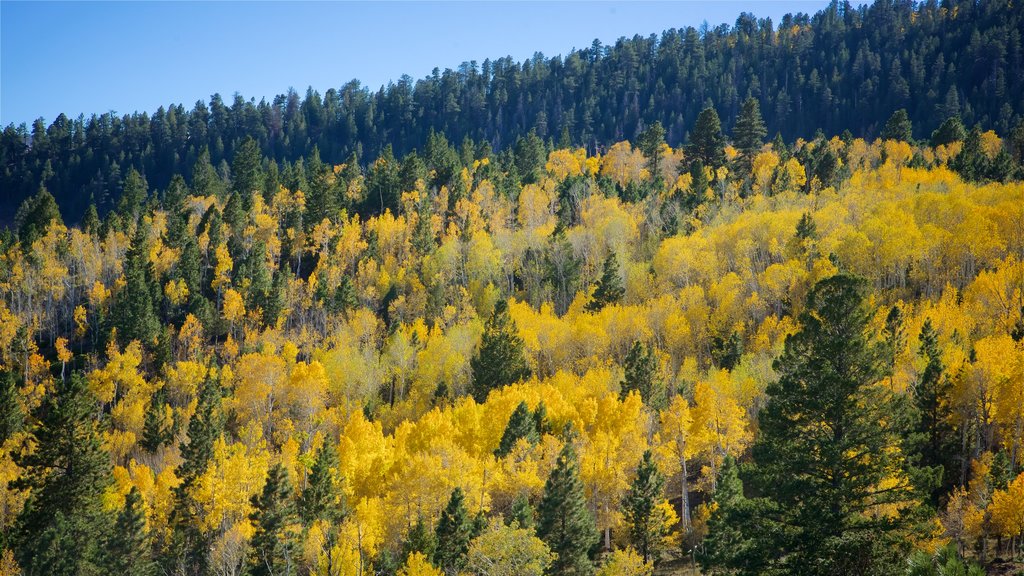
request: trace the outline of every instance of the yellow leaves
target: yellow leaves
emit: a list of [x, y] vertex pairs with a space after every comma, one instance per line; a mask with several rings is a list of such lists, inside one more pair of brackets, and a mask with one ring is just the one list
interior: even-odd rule
[[443, 576], [443, 572], [433, 566], [421, 552], [413, 552], [408, 557], [405, 564], [398, 571], [398, 576]]
[[169, 280], [164, 288], [164, 293], [165, 295], [172, 305], [177, 306], [181, 305], [187, 301], [189, 295], [189, 291], [185, 282], [181, 278], [176, 280]]
[[230, 288], [224, 292], [223, 299], [223, 315], [225, 319], [232, 323], [242, 320], [245, 314], [245, 308], [243, 298], [238, 292]]
[[179, 344], [182, 346], [185, 357], [196, 359], [202, 350], [204, 329], [202, 324], [195, 316], [190, 313], [186, 317], [179, 331], [178, 338]]
[[1005, 537], [1015, 537], [1024, 532], [1024, 474], [1020, 474], [1003, 490], [996, 490], [992, 495], [992, 501], [989, 507], [993, 527], [998, 534]]
[[579, 176], [583, 174], [586, 167], [587, 159], [585, 150], [583, 148], [574, 150], [566, 149], [561, 149], [553, 151], [549, 154], [545, 168], [555, 180], [560, 182], [568, 177]]
[[214, 442], [212, 459], [207, 470], [196, 482], [192, 495], [202, 510], [201, 527], [208, 531], [229, 527], [246, 520], [252, 510], [250, 502], [251, 497], [262, 489], [270, 463], [270, 454], [260, 447], [248, 448], [242, 443], [228, 443], [222, 436]]
[[645, 167], [645, 159], [639, 149], [635, 149], [628, 141], [623, 141], [613, 145], [604, 156], [602, 160], [601, 174], [609, 177], [619, 186], [624, 187], [633, 181], [638, 181], [648, 177], [648, 173]]
[[623, 549], [617, 549], [608, 556], [604, 564], [597, 572], [597, 576], [652, 576], [654, 572], [654, 568], [653, 564], [649, 562], [645, 563], [641, 555], [637, 553], [635, 549], [630, 547]]
[[1002, 150], [1002, 139], [992, 130], [990, 130], [981, 134], [981, 147], [986, 156], [991, 160]]
[[524, 186], [519, 196], [517, 214], [518, 220], [527, 236], [539, 238], [549, 236], [555, 225], [555, 211], [557, 199], [553, 183], [549, 180], [545, 180], [540, 184], [529, 184]]

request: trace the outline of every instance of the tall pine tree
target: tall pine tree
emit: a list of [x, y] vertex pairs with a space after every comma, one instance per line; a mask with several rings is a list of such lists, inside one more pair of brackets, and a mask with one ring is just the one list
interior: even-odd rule
[[664, 479], [657, 467], [650, 450], [646, 450], [636, 471], [636, 477], [623, 498], [622, 505], [623, 513], [628, 526], [630, 539], [633, 545], [643, 558], [644, 562], [657, 561], [660, 555], [662, 540], [668, 530], [667, 519], [663, 511], [658, 507], [663, 499]]
[[882, 381], [884, 359], [869, 330], [871, 314], [865, 303], [866, 282], [843, 274], [820, 281], [809, 294], [806, 310], [800, 316], [801, 329], [786, 339], [784, 350], [774, 365], [780, 379], [767, 388], [768, 400], [760, 415], [760, 434], [753, 448], [753, 480], [760, 495], [758, 512], [739, 524], [743, 542], [718, 556], [718, 567], [743, 573], [842, 575], [840, 574], [887, 575], [905, 557], [919, 509], [920, 495], [909, 479], [916, 475], [900, 451], [906, 411], [904, 402]]
[[156, 576], [158, 567], [152, 558], [149, 537], [141, 495], [134, 485], [125, 498], [125, 505], [119, 513], [113, 528], [108, 537], [105, 546], [103, 569], [106, 574], [125, 576]]
[[436, 530], [436, 548], [434, 554], [434, 563], [448, 574], [453, 575], [457, 574], [465, 565], [470, 542], [473, 536], [473, 522], [465, 506], [465, 497], [461, 487], [455, 487], [448, 503], [442, 512]]
[[511, 318], [506, 301], [500, 299], [495, 306], [492, 317], [487, 321], [478, 352], [471, 360], [472, 378], [472, 393], [477, 402], [483, 403], [491, 390], [498, 389], [529, 378], [531, 371], [527, 363], [523, 346], [523, 340], [519, 337], [515, 323]]
[[14, 488], [30, 490], [30, 494], [17, 519], [13, 534], [14, 554], [25, 576], [75, 576], [97, 572], [102, 562], [101, 540], [97, 536], [109, 533], [111, 521], [103, 507], [103, 493], [112, 481], [109, 456], [103, 448], [96, 418], [96, 404], [83, 377], [76, 373], [65, 381], [56, 383], [56, 389], [46, 397], [35, 415], [38, 423], [32, 433], [35, 450], [21, 454], [16, 461], [24, 472], [13, 484]]
[[292, 488], [285, 468], [280, 464], [276, 464], [270, 469], [262, 492], [251, 499], [253, 510], [249, 517], [254, 529], [247, 562], [248, 574], [252, 576], [288, 576], [296, 574], [297, 568], [295, 554], [297, 545], [293, 529], [297, 521], [292, 496]]
[[579, 463], [572, 441], [568, 440], [559, 455], [555, 466], [546, 482], [542, 498], [538, 508], [538, 519], [537, 534], [557, 556], [547, 573], [553, 576], [582, 576], [591, 574], [594, 568], [588, 555], [599, 539], [594, 519], [587, 505], [584, 487], [579, 475]]
[[619, 302], [622, 298], [625, 291], [622, 284], [618, 262], [614, 254], [610, 253], [604, 261], [603, 268], [603, 272], [594, 293], [591, 301], [586, 305], [585, 309], [590, 312], [597, 312], [604, 308], [605, 306]]

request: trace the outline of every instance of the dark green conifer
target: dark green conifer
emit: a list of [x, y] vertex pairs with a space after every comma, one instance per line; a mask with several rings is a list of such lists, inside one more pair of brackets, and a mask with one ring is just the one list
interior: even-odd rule
[[548, 571], [551, 576], [583, 576], [593, 573], [593, 565], [588, 555], [598, 542], [599, 537], [593, 517], [587, 505], [584, 487], [579, 475], [579, 464], [572, 441], [568, 439], [557, 459], [556, 465], [546, 482], [542, 498], [538, 508], [538, 519], [537, 534], [557, 556]]
[[733, 131], [733, 138], [737, 148], [743, 155], [748, 165], [753, 156], [760, 148], [767, 134], [767, 130], [760, 111], [758, 100], [749, 96], [744, 102]]
[[615, 255], [611, 253], [604, 259], [603, 272], [594, 293], [591, 301], [585, 307], [588, 312], [598, 312], [607, 305], [619, 302], [625, 293], [622, 283], [617, 259]]
[[483, 403], [491, 390], [500, 388], [529, 378], [531, 371], [527, 363], [522, 340], [519, 336], [515, 323], [510, 317], [507, 302], [500, 299], [495, 305], [493, 314], [486, 324], [478, 353], [471, 359], [472, 381], [472, 394], [478, 403]]
[[511, 451], [519, 439], [525, 439], [532, 444], [539, 442], [540, 438], [537, 428], [537, 423], [530, 411], [525, 401], [522, 401], [513, 412], [504, 431], [498, 448], [495, 452], [496, 456], [503, 457]]
[[275, 464], [268, 472], [267, 479], [261, 494], [252, 496], [251, 503], [254, 510], [248, 517], [254, 529], [249, 548], [249, 556], [247, 562], [248, 574], [252, 576], [289, 576], [297, 573], [296, 542], [292, 527], [297, 521], [295, 513], [291, 486], [287, 472], [281, 464]]
[[912, 126], [906, 109], [899, 109], [893, 113], [886, 123], [881, 134], [882, 140], [895, 140], [907, 142], [912, 142]]
[[668, 531], [665, 516], [658, 507], [663, 500], [664, 479], [657, 467], [650, 450], [646, 450], [636, 471], [635, 479], [623, 498], [622, 509], [629, 531], [630, 541], [646, 562], [659, 560], [662, 545], [662, 540]]
[[112, 522], [103, 507], [103, 494], [112, 481], [109, 455], [104, 451], [96, 417], [96, 404], [82, 375], [75, 372], [70, 378], [56, 384], [56, 389], [46, 396], [34, 417], [38, 423], [32, 432], [34, 450], [17, 454], [16, 461], [23, 471], [12, 487], [30, 492], [14, 526], [11, 541], [15, 557], [25, 576], [74, 576], [99, 572], [102, 562], [101, 535], [109, 533]]
[[133, 486], [125, 498], [125, 504], [119, 513], [105, 544], [103, 570], [105, 574], [129, 576], [155, 576], [158, 572], [158, 565], [153, 561], [145, 515], [142, 505], [142, 498], [138, 488]]
[[470, 517], [464, 502], [464, 494], [461, 488], [457, 487], [452, 493], [448, 503], [442, 512], [436, 530], [436, 547], [434, 555], [434, 563], [449, 575], [457, 574], [464, 566], [473, 532], [473, 521]]
[[630, 392], [635, 391], [639, 393], [645, 405], [656, 410], [664, 406], [665, 398], [665, 387], [658, 374], [658, 362], [654, 348], [650, 347], [639, 341], [635, 341], [628, 352], [624, 365], [624, 378], [620, 385], [620, 397], [625, 398]]

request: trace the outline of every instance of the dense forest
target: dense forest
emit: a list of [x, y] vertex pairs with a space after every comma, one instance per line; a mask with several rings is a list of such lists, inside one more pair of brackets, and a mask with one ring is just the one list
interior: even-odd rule
[[281, 173], [252, 138], [238, 145], [226, 174], [201, 153], [189, 181], [179, 174], [161, 191], [130, 167], [115, 207], [103, 214], [91, 203], [78, 226], [66, 227], [56, 199], [44, 188], [22, 203], [0, 249], [0, 574], [51, 575], [649, 575], [654, 573], [884, 575], [976, 574], [1019, 569], [1024, 520], [1024, 196], [1020, 142], [949, 117], [923, 141], [903, 108], [890, 115], [877, 140], [840, 136], [766, 142], [767, 124], [752, 96], [725, 130], [714, 106], [699, 112], [685, 145], [671, 147], [659, 122], [599, 153], [547, 144], [533, 133], [499, 154], [485, 142], [455, 147], [440, 133], [399, 160], [388, 149], [366, 169], [357, 163], [297, 162]]
[[0, 576], [650, 576], [654, 575], [968, 576], [1024, 571], [1024, 61], [1020, 35], [1024, 12], [1003, 1], [877, 2], [864, 8], [835, 3], [815, 16], [788, 16], [778, 26], [743, 14], [733, 27], [681, 30], [519, 63], [504, 58], [370, 91], [358, 86], [261, 102], [220, 100], [123, 117], [110, 114], [4, 130], [0, 246]]
[[0, 204], [0, 222], [10, 222], [15, 206], [44, 186], [56, 197], [67, 221], [78, 222], [91, 199], [103, 214], [116, 206], [131, 168], [144, 175], [149, 185], [163, 191], [178, 173], [194, 186], [197, 162], [208, 162], [224, 179], [230, 175], [232, 158], [247, 139], [254, 138], [261, 154], [273, 160], [282, 175], [302, 170], [294, 165], [319, 157], [324, 163], [368, 166], [389, 147], [398, 156], [424, 148], [435, 131], [457, 145], [467, 138], [505, 152], [531, 133], [560, 147], [578, 145], [595, 154], [622, 140], [632, 140], [657, 120], [665, 127], [667, 142], [674, 147], [687, 141], [698, 113], [712, 102], [727, 126], [731, 126], [748, 95], [758, 100], [770, 136], [778, 133], [788, 142], [821, 132], [874, 139], [893, 110], [906, 108], [919, 138], [926, 138], [944, 119], [958, 114], [968, 127], [978, 124], [1007, 136], [1024, 111], [1024, 13], [1010, 0], [947, 0], [916, 3], [906, 0], [879, 0], [866, 7], [838, 1], [814, 15], [785, 16], [778, 24], [743, 13], [733, 26], [671, 29], [659, 36], [622, 38], [613, 45], [594, 44], [566, 55], [515, 62], [509, 57], [469, 63], [416, 80], [407, 76], [377, 91], [353, 81], [320, 94], [309, 89], [303, 97], [293, 91], [258, 103], [238, 95], [226, 101], [218, 94], [187, 108], [178, 103], [148, 113], [108, 113], [75, 119], [60, 115], [48, 127], [41, 118], [30, 126], [6, 126], [0, 141], [0, 187], [12, 201]]

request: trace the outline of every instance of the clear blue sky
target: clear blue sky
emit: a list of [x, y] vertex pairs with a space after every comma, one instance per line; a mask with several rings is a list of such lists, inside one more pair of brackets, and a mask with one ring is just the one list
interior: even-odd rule
[[734, 22], [741, 11], [772, 18], [775, 25], [787, 12], [814, 12], [828, 4], [825, 0], [774, 1], [602, 2], [408, 2], [344, 3], [322, 2], [19, 2], [0, 0], [0, 125], [27, 122], [42, 116], [48, 123], [61, 111], [73, 118], [82, 113], [153, 111], [162, 105], [181, 103], [187, 108], [218, 91], [228, 101], [237, 92], [248, 98], [270, 98], [293, 87], [302, 94], [309, 85], [322, 93], [354, 78], [375, 89], [406, 74], [419, 79], [435, 68], [455, 68], [464, 61], [511, 56], [520, 61], [539, 51], [550, 56], [589, 46], [595, 37], [608, 44], [623, 36], [648, 35], [670, 28]]

